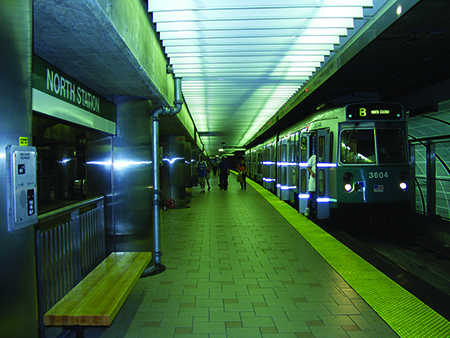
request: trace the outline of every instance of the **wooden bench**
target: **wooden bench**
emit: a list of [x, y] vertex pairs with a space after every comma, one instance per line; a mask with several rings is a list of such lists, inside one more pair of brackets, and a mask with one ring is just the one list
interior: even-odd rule
[[64, 329], [75, 330], [77, 338], [84, 336], [84, 328], [92, 326], [110, 326], [117, 314], [151, 260], [152, 254], [149, 252], [117, 252], [111, 254], [44, 315], [44, 326], [62, 326]]

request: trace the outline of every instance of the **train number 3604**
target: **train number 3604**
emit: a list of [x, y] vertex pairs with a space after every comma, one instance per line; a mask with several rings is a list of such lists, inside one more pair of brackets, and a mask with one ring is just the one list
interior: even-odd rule
[[369, 174], [369, 179], [377, 179], [388, 178], [388, 172], [371, 172], [367, 173]]

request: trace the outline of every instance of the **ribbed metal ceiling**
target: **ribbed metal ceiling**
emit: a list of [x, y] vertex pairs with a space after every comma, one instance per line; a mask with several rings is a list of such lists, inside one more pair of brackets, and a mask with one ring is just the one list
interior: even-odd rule
[[[236, 0], [150, 0], [147, 5], [176, 75], [183, 78], [183, 94], [208, 154], [213, 155], [225, 144], [225, 148], [241, 147], [302, 87], [342, 44], [348, 34], [354, 34], [373, 14], [374, 8], [387, 0]], [[355, 28], [355, 18], [359, 21]]]

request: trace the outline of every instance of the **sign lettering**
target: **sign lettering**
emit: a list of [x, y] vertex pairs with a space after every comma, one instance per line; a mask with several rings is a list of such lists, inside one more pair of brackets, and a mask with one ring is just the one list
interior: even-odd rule
[[47, 74], [46, 82], [47, 86], [47, 89], [55, 94], [60, 96], [75, 103], [75, 102], [82, 107], [97, 113], [101, 112], [100, 111], [100, 99], [72, 82], [56, 72], [47, 68], [46, 74]]

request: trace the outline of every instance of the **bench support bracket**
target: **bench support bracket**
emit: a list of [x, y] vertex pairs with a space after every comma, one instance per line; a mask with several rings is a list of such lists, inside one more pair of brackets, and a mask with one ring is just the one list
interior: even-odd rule
[[75, 337], [78, 338], [84, 338], [84, 330], [88, 327], [76, 326], [65, 326], [64, 325], [63, 330], [66, 330], [75, 331]]

